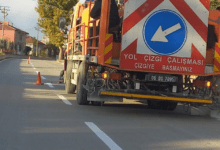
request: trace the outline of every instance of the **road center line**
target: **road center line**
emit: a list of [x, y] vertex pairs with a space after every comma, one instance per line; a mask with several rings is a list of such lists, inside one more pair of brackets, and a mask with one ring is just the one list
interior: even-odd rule
[[85, 122], [85, 123], [98, 137], [112, 150], [122, 150], [112, 139], [97, 127], [94, 123], [90, 122]]
[[54, 88], [54, 86], [50, 83], [44, 83], [47, 84], [50, 88]]
[[64, 103], [68, 105], [73, 105], [62, 95], [57, 95]]
[[24, 75], [33, 75], [33, 73], [21, 73]]
[[41, 76], [42, 79], [47, 79], [43, 76]]

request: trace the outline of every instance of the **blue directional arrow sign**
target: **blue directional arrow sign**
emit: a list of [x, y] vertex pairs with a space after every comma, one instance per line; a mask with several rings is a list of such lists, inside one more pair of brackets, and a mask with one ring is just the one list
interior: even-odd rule
[[185, 44], [187, 37], [187, 27], [185, 22], [183, 18], [177, 13], [173, 11], [165, 9], [163, 9], [155, 12], [149, 16], [145, 22], [143, 29], [143, 36], [145, 43], [150, 50], [155, 53], [161, 55], [171, 55], [176, 53], [182, 49], [182, 48]]

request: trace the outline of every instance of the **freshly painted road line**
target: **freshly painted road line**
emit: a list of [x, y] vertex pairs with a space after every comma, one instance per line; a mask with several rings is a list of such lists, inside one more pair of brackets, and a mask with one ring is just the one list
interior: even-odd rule
[[38, 71], [35, 72], [38, 74]]
[[33, 69], [37, 69], [33, 66], [32, 64]]
[[98, 137], [112, 150], [122, 150], [112, 139], [97, 127], [94, 123], [90, 122], [85, 122], [85, 123]]
[[68, 105], [73, 105], [62, 95], [57, 95], [64, 103]]
[[50, 88], [54, 88], [54, 86], [50, 83], [44, 83], [47, 84]]
[[42, 79], [47, 79], [43, 76], [41, 76]]

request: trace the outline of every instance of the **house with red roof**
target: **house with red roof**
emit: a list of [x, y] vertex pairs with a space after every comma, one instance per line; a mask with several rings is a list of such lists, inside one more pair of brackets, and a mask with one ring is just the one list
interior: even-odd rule
[[[33, 55], [31, 54], [36, 53], [36, 45], [34, 43], [34, 38], [30, 36], [27, 36], [26, 39], [26, 46], [30, 47], [31, 49], [30, 53], [28, 54]], [[45, 44], [40, 41], [38, 41], [38, 56], [43, 48], [44, 48]], [[35, 38], [36, 42], [37, 44], [37, 41]]]
[[10, 41], [15, 43], [17, 45], [15, 49], [15, 54], [19, 54], [19, 55], [23, 54], [26, 44], [26, 37], [29, 33], [26, 32], [22, 30], [15, 27], [7, 21], [5, 21], [3, 25], [1, 21], [0, 24], [0, 38], [1, 40], [3, 36], [3, 39], [10, 40]]

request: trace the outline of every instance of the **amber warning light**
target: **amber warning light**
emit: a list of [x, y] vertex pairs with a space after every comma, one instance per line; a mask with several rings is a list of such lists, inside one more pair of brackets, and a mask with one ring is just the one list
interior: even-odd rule
[[102, 72], [102, 77], [103, 79], [107, 79], [108, 77], [108, 75], [105, 71], [103, 74]]
[[113, 80], [121, 80], [121, 74], [117, 73], [113, 73], [109, 75], [105, 72], [103, 73], [102, 74], [102, 78], [104, 79], [108, 79], [106, 78]]
[[209, 81], [207, 81], [206, 84], [207, 87], [211, 87], [211, 82]]

